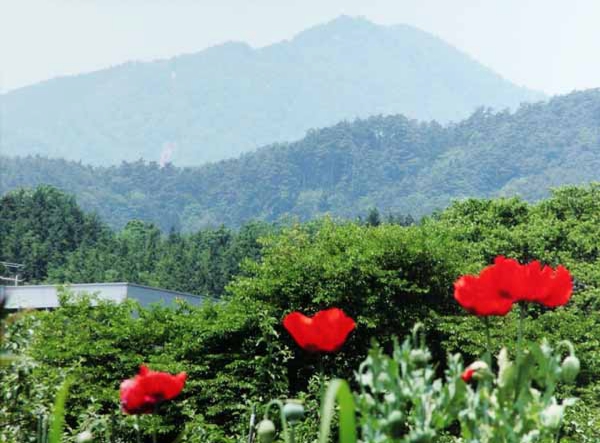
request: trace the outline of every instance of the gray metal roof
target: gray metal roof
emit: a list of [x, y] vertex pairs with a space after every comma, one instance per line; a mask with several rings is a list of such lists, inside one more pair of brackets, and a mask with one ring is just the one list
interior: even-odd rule
[[6, 308], [10, 310], [25, 309], [51, 309], [59, 306], [59, 300], [58, 295], [60, 286], [75, 294], [95, 294], [99, 299], [113, 301], [118, 303], [128, 299], [137, 300], [143, 307], [152, 303], [163, 303], [167, 305], [173, 305], [177, 299], [184, 300], [193, 305], [198, 305], [210, 299], [210, 297], [201, 296], [163, 289], [130, 283], [91, 283], [87, 284], [49, 285], [0, 286], [0, 297], [7, 297]]

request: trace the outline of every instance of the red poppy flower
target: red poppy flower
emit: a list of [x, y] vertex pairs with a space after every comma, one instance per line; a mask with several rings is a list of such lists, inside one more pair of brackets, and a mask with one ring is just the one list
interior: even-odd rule
[[516, 301], [530, 301], [540, 303], [547, 307], [554, 307], [561, 306], [567, 303], [572, 295], [573, 287], [572, 277], [568, 270], [562, 266], [558, 266], [555, 270], [548, 266], [543, 266], [537, 261], [533, 261], [528, 264], [523, 266], [523, 277], [522, 286], [519, 294], [515, 298]]
[[120, 392], [121, 405], [125, 413], [132, 414], [152, 413], [158, 403], [175, 398], [182, 391], [187, 377], [185, 372], [174, 375], [164, 372], [152, 371], [142, 364], [138, 375], [131, 379], [125, 380], [121, 383]]
[[356, 326], [354, 320], [346, 315], [341, 309], [335, 308], [330, 309], [317, 312], [313, 317], [308, 317], [299, 312], [293, 312], [287, 315], [283, 321], [283, 325], [301, 348], [310, 352], [334, 352], [340, 349], [344, 343], [348, 335]]
[[474, 373], [475, 373], [475, 370], [467, 368], [464, 371], [461, 375], [461, 379], [466, 383], [470, 382]]
[[515, 289], [516, 281], [514, 277], [517, 270], [514, 265], [513, 261], [506, 261], [499, 257], [494, 264], [483, 269], [478, 276], [474, 276], [468, 275], [460, 277], [454, 284], [455, 289], [454, 294], [455, 299], [467, 310], [479, 316], [486, 316], [495, 315], [502, 316], [507, 314], [511, 310], [513, 302], [511, 294]]
[[498, 256], [493, 264], [483, 269], [478, 276], [462, 276], [454, 284], [455, 290], [454, 294], [455, 298], [465, 309], [479, 316], [498, 315], [506, 315], [511, 309], [513, 303], [523, 301], [540, 303], [548, 307], [554, 307], [566, 304], [572, 293], [572, 282], [571, 275], [564, 267], [560, 266], [555, 270], [547, 266], [542, 267], [538, 261], [533, 261], [525, 265], [519, 264], [516, 260]]
[[461, 379], [466, 383], [470, 382], [474, 375], [480, 371], [487, 370], [488, 366], [485, 362], [481, 361], [476, 361], [471, 364], [465, 369], [461, 375]]

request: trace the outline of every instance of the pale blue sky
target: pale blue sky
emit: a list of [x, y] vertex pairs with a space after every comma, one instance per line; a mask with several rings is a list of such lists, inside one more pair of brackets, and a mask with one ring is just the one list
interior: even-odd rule
[[600, 58], [597, 54], [600, 47], [600, 0], [298, 0], [13, 0], [0, 0], [0, 80], [4, 91], [60, 75], [74, 74], [103, 68], [130, 60], [148, 60], [197, 51], [228, 40], [241, 40], [256, 46], [262, 46], [291, 37], [307, 27], [330, 20], [342, 14], [364, 16], [374, 22], [382, 24], [407, 23], [432, 33], [461, 49], [513, 82], [552, 94], [600, 86]]

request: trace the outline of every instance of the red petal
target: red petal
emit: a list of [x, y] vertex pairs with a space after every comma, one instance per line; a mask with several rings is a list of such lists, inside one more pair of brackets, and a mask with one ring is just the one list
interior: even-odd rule
[[348, 335], [355, 327], [355, 322], [340, 309], [336, 308], [320, 311], [311, 318], [305, 316], [298, 312], [293, 312], [287, 315], [283, 320], [283, 324], [299, 346], [308, 351], [333, 352], [338, 350], [344, 343]]
[[120, 398], [122, 407], [124, 412], [130, 414], [135, 414], [142, 408], [145, 402], [144, 398], [145, 394], [138, 382], [138, 377], [126, 380], [121, 383], [120, 392]]
[[148, 413], [153, 412], [157, 403], [164, 400], [170, 400], [177, 396], [182, 390], [185, 384], [186, 378], [186, 373], [181, 373], [177, 375], [173, 375], [164, 372], [152, 371], [145, 366], [141, 366], [139, 375], [131, 379], [122, 382], [120, 392], [121, 402], [124, 412], [131, 414]]
[[175, 397], [180, 394], [184, 387], [187, 376], [185, 372], [183, 372], [176, 375], [167, 374], [168, 378], [164, 382], [165, 384], [163, 388], [163, 395], [165, 399], [169, 400]]
[[151, 371], [139, 381], [143, 388], [143, 389], [146, 394], [154, 397], [156, 401], [169, 400], [177, 396], [182, 390], [184, 386], [187, 374], [183, 373], [176, 375], [172, 375], [168, 373], [164, 372]]
[[344, 343], [349, 333], [355, 328], [355, 324], [354, 320], [346, 315], [341, 309], [335, 308], [321, 311], [316, 314], [313, 318], [319, 339], [317, 343], [319, 350], [326, 352], [334, 352], [340, 349]]
[[469, 276], [464, 276], [458, 279], [454, 285], [455, 289], [454, 296], [461, 306], [467, 310], [479, 316], [484, 316], [497, 315], [502, 316], [507, 314], [512, 307], [512, 299], [504, 296], [498, 288], [498, 279], [494, 274], [493, 267], [488, 267], [481, 272], [481, 277]]
[[471, 380], [475, 371], [472, 369], [467, 368], [462, 374], [461, 377], [462, 380], [467, 383]]
[[300, 347], [309, 351], [315, 351], [316, 342], [312, 319], [298, 312], [292, 312], [285, 317], [283, 321], [283, 325], [285, 328]]
[[569, 301], [573, 290], [573, 284], [570, 272], [562, 266], [558, 266], [556, 270], [552, 276], [547, 279], [547, 290], [544, 298], [539, 301], [547, 307], [555, 307], [564, 305]]

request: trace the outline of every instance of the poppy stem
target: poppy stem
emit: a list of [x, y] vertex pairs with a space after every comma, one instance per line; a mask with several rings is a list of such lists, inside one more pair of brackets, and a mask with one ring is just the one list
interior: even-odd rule
[[139, 415], [135, 415], [135, 423], [136, 435], [136, 439], [137, 443], [141, 443], [142, 440], [141, 439], [140, 426]]
[[560, 443], [561, 437], [561, 428], [560, 425], [557, 431], [555, 442], [558, 443]]
[[490, 317], [487, 316], [483, 317], [483, 319], [485, 328], [486, 342], [486, 350], [484, 354], [484, 360], [488, 365], [491, 369], [492, 360], [491, 355], [491, 340], [490, 323], [489, 318]]
[[323, 356], [322, 354], [319, 354], [318, 358], [318, 362], [319, 384], [319, 395], [320, 399], [318, 399], [322, 402], [323, 400], [325, 389], [324, 390], [325, 377], [324, 373]]
[[[154, 425], [153, 428], [152, 437], [152, 441], [153, 443], [157, 443], [157, 436], [156, 425]], [[154, 410], [153, 413], [156, 417], [158, 409], [158, 404], [157, 402], [154, 406]]]
[[520, 313], [519, 318], [518, 329], [517, 352], [517, 362], [521, 359], [522, 350], [522, 346], [524, 326], [525, 317], [526, 315], [524, 303], [520, 303], [519, 306]]
[[[285, 415], [283, 410], [284, 406], [281, 400], [271, 400], [266, 406], [264, 415], [264, 419], [269, 419], [269, 412], [272, 406], [276, 406], [279, 410], [280, 419], [282, 428], [282, 432], [284, 437], [284, 443], [292, 443], [294, 440], [290, 441], [290, 430], [291, 426], [289, 426]], [[294, 438], [292, 433], [292, 439]]]
[[522, 391], [521, 386], [522, 379], [523, 373], [523, 369], [521, 364], [523, 357], [522, 345], [523, 339], [524, 322], [526, 313], [525, 311], [525, 307], [523, 303], [519, 303], [519, 309], [518, 336], [517, 341], [516, 368], [517, 373], [516, 378], [515, 394], [514, 401], [517, 402]]

